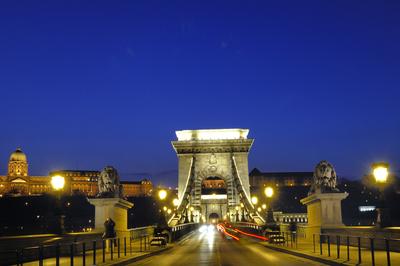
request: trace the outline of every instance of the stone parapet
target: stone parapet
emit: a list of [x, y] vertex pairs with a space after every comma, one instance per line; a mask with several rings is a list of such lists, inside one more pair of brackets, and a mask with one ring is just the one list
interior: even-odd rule
[[118, 237], [129, 236], [127, 220], [127, 210], [133, 207], [134, 204], [130, 202], [120, 198], [95, 198], [91, 199], [88, 199], [89, 203], [95, 206], [95, 232], [104, 232], [104, 222], [108, 219], [106, 218], [111, 218], [115, 223], [115, 230]]
[[305, 231], [307, 239], [311, 239], [313, 234], [320, 234], [322, 229], [327, 228], [331, 228], [340, 227], [344, 225], [342, 221], [341, 202], [344, 199], [348, 197], [348, 193], [314, 193], [307, 197], [302, 199], [301, 203], [307, 206], [308, 225]]

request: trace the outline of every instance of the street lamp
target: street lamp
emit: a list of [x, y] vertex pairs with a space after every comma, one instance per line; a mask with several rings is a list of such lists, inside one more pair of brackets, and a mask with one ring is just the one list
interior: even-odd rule
[[173, 204], [176, 208], [179, 204], [179, 201], [176, 197], [174, 200], [173, 198]]
[[163, 189], [161, 190], [159, 190], [158, 195], [160, 200], [164, 200], [167, 196], [167, 191]]
[[64, 224], [64, 220], [65, 216], [63, 215], [61, 203], [61, 193], [65, 185], [65, 179], [62, 175], [56, 175], [51, 177], [51, 185], [54, 190], [56, 194], [56, 215], [58, 216], [57, 233], [62, 234], [65, 232]]
[[389, 170], [389, 164], [384, 162], [378, 162], [380, 163], [376, 163], [372, 164], [372, 171], [379, 193], [379, 205], [377, 209], [377, 219], [376, 226], [379, 227], [385, 227], [390, 226], [390, 214], [388, 209], [386, 208], [384, 191], [388, 182]]
[[245, 208], [243, 207], [245, 207], [242, 201], [240, 204], [242, 212], [241, 222], [242, 220], [242, 222], [246, 222], [245, 213]]
[[[160, 189], [158, 192], [158, 197], [160, 201], [164, 201], [166, 199], [167, 195], [167, 191], [164, 189]], [[163, 209], [163, 218], [161, 224], [162, 222], [163, 226], [167, 224], [167, 217], [165, 216], [167, 216], [166, 212], [167, 214], [167, 209], [169, 209], [165, 206], [161, 209]], [[159, 207], [161, 204], [161, 202], [158, 203], [160, 204]]]
[[268, 207], [267, 214], [267, 224], [274, 224], [275, 222], [273, 218], [273, 213], [271, 204], [271, 200], [274, 194], [274, 189], [271, 187], [269, 186], [264, 189], [264, 193], [267, 198]]
[[258, 203], [258, 198], [255, 196], [254, 195], [251, 199], [252, 204], [255, 205]]
[[387, 181], [388, 176], [389, 174], [389, 170], [388, 172], [389, 165], [386, 163], [376, 163], [372, 165], [374, 178], [377, 183], [381, 183], [385, 184]]
[[56, 175], [51, 177], [51, 184], [52, 186], [55, 191], [59, 191], [63, 189], [65, 184], [65, 179], [64, 177], [59, 175]]
[[245, 213], [245, 209], [243, 203], [241, 203], [242, 216], [241, 219], [242, 222], [246, 222]]
[[194, 223], [192, 222], [194, 222], [193, 218], [194, 219], [193, 215], [194, 209], [195, 208], [191, 206], [190, 209], [190, 222]]
[[271, 198], [273, 196], [274, 192], [273, 188], [269, 186], [264, 189], [264, 194], [265, 194], [267, 198]]

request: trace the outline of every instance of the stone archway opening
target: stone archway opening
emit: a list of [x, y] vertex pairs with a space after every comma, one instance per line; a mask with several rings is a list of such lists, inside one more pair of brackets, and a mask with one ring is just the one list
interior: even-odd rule
[[218, 222], [220, 218], [220, 216], [216, 213], [210, 213], [208, 219], [210, 223], [214, 224], [218, 223]]
[[225, 179], [217, 175], [205, 175], [208, 177], [201, 179], [201, 199], [200, 204], [202, 212], [202, 216], [206, 219], [204, 222], [211, 223], [216, 223], [224, 217], [226, 216], [227, 210], [227, 185]]

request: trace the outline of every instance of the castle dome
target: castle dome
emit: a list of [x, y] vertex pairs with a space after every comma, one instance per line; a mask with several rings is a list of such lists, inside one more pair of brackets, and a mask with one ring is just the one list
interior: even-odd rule
[[19, 148], [17, 148], [10, 156], [10, 157], [9, 161], [11, 162], [12, 161], [27, 162], [27, 158], [25, 153]]

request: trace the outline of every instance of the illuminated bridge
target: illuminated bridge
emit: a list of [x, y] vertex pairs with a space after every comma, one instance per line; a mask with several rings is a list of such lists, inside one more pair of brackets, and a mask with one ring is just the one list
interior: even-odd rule
[[[211, 129], [209, 130], [185, 130], [176, 132], [177, 138], [172, 144], [177, 154], [179, 166], [178, 181], [178, 202], [177, 211], [170, 216], [168, 222], [170, 226], [188, 222], [207, 222], [219, 220], [236, 221], [251, 221], [260, 225], [264, 224], [264, 220], [251, 202], [248, 166], [248, 154], [254, 140], [247, 138], [249, 129]], [[209, 193], [210, 183], [218, 184], [215, 193]]]

